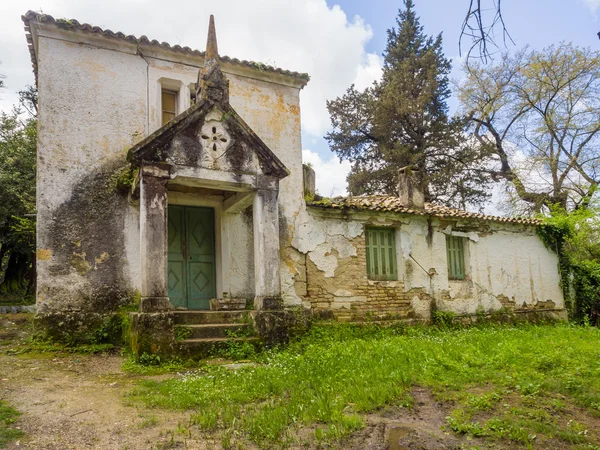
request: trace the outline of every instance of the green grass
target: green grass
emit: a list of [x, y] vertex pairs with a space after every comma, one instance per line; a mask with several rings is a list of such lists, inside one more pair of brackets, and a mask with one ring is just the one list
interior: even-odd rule
[[128, 355], [121, 365], [121, 369], [127, 373], [141, 375], [158, 375], [186, 371], [204, 366], [205, 365], [201, 362], [190, 360], [183, 361], [178, 359], [162, 360], [160, 358], [152, 357], [144, 353], [138, 360], [132, 355]]
[[[194, 410], [190, 422], [205, 432], [220, 432], [222, 436], [240, 435], [260, 445], [275, 444], [285, 446], [300, 427], [313, 427], [315, 442], [338, 442], [365, 425], [364, 414], [385, 407], [410, 407], [410, 391], [413, 386], [428, 387], [437, 399], [445, 402], [450, 412], [445, 426], [454, 433], [492, 441], [507, 440], [527, 449], [549, 439], [563, 449], [573, 445], [598, 445], [597, 438], [583, 421], [600, 417], [600, 329], [560, 324], [555, 325], [485, 326], [459, 329], [358, 327], [352, 326], [314, 327], [307, 336], [285, 349], [267, 352], [258, 356], [259, 365], [234, 371], [220, 367], [206, 366], [192, 374], [160, 382], [146, 380], [131, 396], [151, 407]], [[568, 418], [575, 410], [585, 416]]]
[[30, 338], [23, 343], [12, 347], [4, 351], [4, 353], [14, 355], [25, 354], [62, 353], [85, 354], [92, 354], [109, 353], [117, 350], [113, 344], [81, 344], [74, 346], [70, 346], [65, 344], [43, 341]]
[[19, 429], [15, 428], [14, 423], [19, 415], [18, 411], [17, 411], [0, 399], [0, 448], [4, 448], [8, 443], [21, 437], [24, 433]]

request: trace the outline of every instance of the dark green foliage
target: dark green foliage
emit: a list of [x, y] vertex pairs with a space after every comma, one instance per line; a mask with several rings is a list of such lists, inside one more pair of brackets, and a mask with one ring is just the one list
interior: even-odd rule
[[[35, 219], [25, 215], [35, 213], [36, 152], [37, 122], [34, 116], [25, 114], [21, 108], [16, 108], [10, 113], [0, 113], [0, 200], [0, 262], [0, 297], [11, 299], [26, 297], [32, 294], [35, 280], [34, 263], [35, 237]], [[35, 111], [36, 101], [35, 90], [30, 88], [22, 93], [22, 104], [29, 110]]]
[[360, 93], [352, 85], [343, 96], [327, 103], [334, 130], [325, 136], [332, 149], [340, 158], [352, 161], [352, 169], [348, 178], [349, 190], [353, 195], [382, 193], [393, 195], [397, 194], [398, 170], [406, 166], [415, 166], [423, 175], [423, 184], [428, 187], [426, 194], [429, 199], [439, 199], [462, 207], [466, 201], [475, 201], [484, 199], [487, 178], [478, 170], [479, 150], [468, 145], [463, 132], [466, 124], [462, 119], [448, 117], [447, 99], [450, 95], [448, 76], [452, 65], [442, 52], [442, 38], [440, 34], [434, 39], [425, 35], [414, 10], [412, 0], [405, 0], [405, 9], [399, 11], [396, 28], [389, 30], [382, 79]]
[[560, 208], [553, 208], [550, 217], [545, 218], [545, 222], [538, 227], [538, 234], [545, 244], [558, 255], [564, 294], [572, 318], [579, 322], [590, 322], [595, 325], [600, 325], [600, 211], [596, 209], [581, 209], [568, 213]]
[[433, 309], [431, 316], [433, 325], [443, 329], [452, 327], [456, 318], [456, 314], [451, 311], [444, 311]]
[[158, 366], [161, 364], [161, 360], [160, 355], [154, 354], [150, 354], [145, 352], [140, 355], [139, 360], [138, 362], [143, 366]]

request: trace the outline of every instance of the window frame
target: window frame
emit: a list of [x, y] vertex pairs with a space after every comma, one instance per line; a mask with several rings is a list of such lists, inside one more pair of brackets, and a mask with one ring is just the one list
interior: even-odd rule
[[466, 253], [467, 241], [466, 237], [446, 234], [446, 252], [448, 272], [448, 279], [454, 281], [464, 281], [467, 276]]
[[[178, 115], [178, 111], [179, 91], [163, 86], [161, 86], [161, 126], [163, 126], [167, 123], [174, 119]], [[172, 111], [166, 111], [164, 104], [164, 99], [163, 97], [165, 93], [172, 94], [173, 98], [174, 110]], [[173, 114], [172, 118], [165, 122], [164, 118], [165, 112], [168, 114]]]
[[[398, 274], [398, 262], [396, 242], [396, 228], [388, 227], [365, 226], [365, 244], [366, 256], [367, 278], [374, 281], [396, 281], [399, 279]], [[372, 242], [375, 235], [377, 242]], [[378, 272], [389, 272], [387, 273], [376, 273]], [[383, 239], [383, 244], [379, 243]]]

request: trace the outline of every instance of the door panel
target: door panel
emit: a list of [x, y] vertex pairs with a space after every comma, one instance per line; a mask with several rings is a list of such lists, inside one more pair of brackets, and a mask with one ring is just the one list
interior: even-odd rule
[[214, 210], [210, 208], [191, 207], [172, 205], [169, 208], [168, 275], [169, 298], [174, 307], [181, 306], [191, 309], [209, 309], [209, 299], [216, 296], [215, 240], [214, 235]]
[[171, 303], [175, 307], [180, 306], [187, 307], [187, 291], [186, 260], [184, 250], [185, 224], [184, 226], [185, 212], [184, 207], [178, 206], [169, 206], [168, 217], [168, 292]]
[[195, 208], [187, 207], [186, 212], [186, 236], [188, 256], [188, 271], [189, 275], [188, 290], [188, 308], [193, 309], [209, 309], [209, 299], [216, 297], [215, 268], [214, 222], [214, 210], [209, 208]]

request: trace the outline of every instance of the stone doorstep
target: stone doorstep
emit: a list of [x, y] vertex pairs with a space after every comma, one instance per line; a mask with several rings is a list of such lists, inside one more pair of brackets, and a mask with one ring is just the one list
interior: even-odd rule
[[209, 301], [211, 311], [230, 310], [242, 310], [246, 309], [247, 302], [245, 298], [219, 298], [221, 299], [214, 298]]

